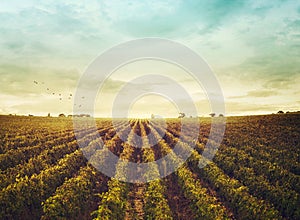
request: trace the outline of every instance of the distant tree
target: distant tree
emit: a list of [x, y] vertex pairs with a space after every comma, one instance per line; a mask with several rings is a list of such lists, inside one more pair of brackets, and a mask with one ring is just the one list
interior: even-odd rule
[[59, 117], [66, 117], [65, 114], [61, 113], [60, 115], [59, 113]]
[[48, 113], [48, 117], [51, 117], [50, 113]]
[[283, 114], [284, 112], [280, 110], [280, 111], [277, 112], [277, 114]]
[[209, 114], [211, 117], [215, 117], [216, 113], [211, 113]]
[[179, 118], [184, 118], [185, 117], [185, 113], [179, 113], [178, 119]]
[[219, 114], [219, 117], [224, 117], [224, 115], [223, 114]]

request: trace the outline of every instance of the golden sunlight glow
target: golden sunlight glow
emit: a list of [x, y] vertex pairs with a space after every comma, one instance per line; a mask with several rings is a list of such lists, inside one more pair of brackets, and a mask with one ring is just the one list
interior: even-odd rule
[[168, 100], [164, 97], [157, 95], [147, 95], [138, 99], [131, 107], [129, 111], [129, 118], [150, 118], [152, 114], [156, 117], [161, 117], [165, 118], [172, 117], [177, 117], [178, 115], [178, 111], [176, 106], [169, 100]]

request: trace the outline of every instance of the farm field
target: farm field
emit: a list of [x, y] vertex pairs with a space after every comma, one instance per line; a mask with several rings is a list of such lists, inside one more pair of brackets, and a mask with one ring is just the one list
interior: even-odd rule
[[[118, 135], [110, 119], [96, 119], [97, 130], [85, 128], [80, 130], [81, 144], [86, 146], [82, 149], [79, 148], [73, 129], [73, 122], [71, 118], [6, 116], [0, 116], [0, 219], [191, 219], [300, 219], [300, 160], [300, 114], [278, 114], [274, 115], [230, 117], [226, 118], [226, 131], [221, 145], [212, 162], [201, 170], [197, 165], [207, 141], [211, 125], [211, 118], [201, 118], [199, 137], [197, 141], [187, 135], [179, 139], [181, 119], [167, 119], [167, 129], [164, 136], [160, 136], [162, 129], [158, 124], [146, 119], [131, 119], [129, 124], [124, 120], [118, 120], [118, 128], [128, 142], [124, 142]], [[138, 163], [155, 161], [170, 153], [177, 143], [187, 147], [192, 143], [196, 143], [195, 149], [187, 161], [174, 173], [164, 178], [147, 183], [126, 183], [106, 176], [90, 165], [83, 155], [97, 153], [99, 148], [98, 134], [109, 150], [122, 159]], [[152, 132], [153, 139], [143, 139], [142, 143], [134, 139], [134, 133], [142, 137]], [[116, 176], [129, 171], [119, 163], [115, 172]], [[194, 123], [191, 119], [189, 130], [196, 133]], [[164, 169], [153, 168], [153, 173], [163, 173]], [[149, 148], [156, 140], [160, 140], [153, 146]], [[138, 145], [145, 148], [132, 147]]]

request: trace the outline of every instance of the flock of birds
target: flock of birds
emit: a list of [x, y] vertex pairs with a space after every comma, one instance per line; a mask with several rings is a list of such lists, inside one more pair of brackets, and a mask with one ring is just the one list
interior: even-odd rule
[[[53, 92], [53, 90], [48, 87], [45, 87], [47, 92], [48, 93], [54, 95], [52, 96], [58, 95], [59, 100], [61, 101], [63, 100], [63, 96], [62, 93], [59, 93]], [[35, 80], [32, 82], [37, 85], [40, 85], [41, 84], [45, 86], [45, 83], [43, 82], [39, 82]], [[178, 118], [184, 118], [186, 116], [185, 113], [181, 112], [180, 111]], [[72, 100], [73, 94], [71, 93], [69, 93], [68, 97], [67, 95], [67, 100]], [[78, 107], [81, 108], [82, 106], [82, 104], [79, 104]], [[85, 99], [84, 95], [83, 97], [82, 95], [81, 99]], [[152, 114], [151, 117], [152, 118], [156, 117]], [[78, 105], [75, 102], [74, 106]]]
[[[53, 90], [48, 87], [46, 87], [47, 94], [48, 93], [54, 95], [52, 96], [57, 96], [58, 94], [59, 101], [63, 101], [64, 99], [62, 93], [59, 93], [53, 92]], [[69, 93], [66, 98], [67, 100], [71, 101], [73, 97], [73, 94], [71, 93]], [[45, 83], [43, 82], [39, 82], [35, 80], [32, 82], [37, 85], [45, 85]], [[79, 108], [83, 106], [81, 104], [77, 106], [79, 107]], [[86, 97], [82, 96], [81, 99], [83, 99]], [[73, 105], [76, 106], [76, 103]]]

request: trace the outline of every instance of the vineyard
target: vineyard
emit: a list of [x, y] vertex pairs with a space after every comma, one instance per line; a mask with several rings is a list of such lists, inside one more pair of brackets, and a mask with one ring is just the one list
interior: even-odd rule
[[[221, 145], [212, 162], [200, 170], [198, 163], [207, 142], [211, 126], [211, 118], [200, 118], [200, 131], [196, 130], [195, 120], [190, 119], [188, 131], [199, 133], [198, 140], [180, 133], [181, 119], [167, 119], [167, 127], [165, 131], [155, 121], [146, 119], [133, 119], [128, 122], [120, 119], [117, 123], [119, 134], [110, 119], [96, 119], [97, 129], [83, 127], [79, 132], [81, 139], [76, 139], [71, 118], [0, 116], [0, 219], [145, 219], [300, 219], [300, 160], [300, 114], [281, 114], [277, 115], [230, 117], [226, 118], [226, 131]], [[188, 160], [175, 172], [163, 178], [146, 183], [130, 183], [118, 181], [116, 177], [133, 172], [143, 172], [139, 170], [129, 170], [122, 161], [129, 161], [137, 163], [146, 163], [155, 161], [171, 153], [176, 144], [188, 148], [192, 143], [196, 146]], [[106, 152], [101, 145], [100, 137], [108, 149], [120, 158], [114, 169], [115, 178], [106, 177], [85, 159], [89, 156], [91, 162], [104, 166], [108, 164], [105, 156]], [[168, 166], [173, 166], [178, 158], [174, 155], [165, 167], [154, 166], [143, 175], [157, 175], [165, 173]], [[134, 134], [144, 138], [136, 139]], [[144, 137], [151, 133], [150, 139]]]

